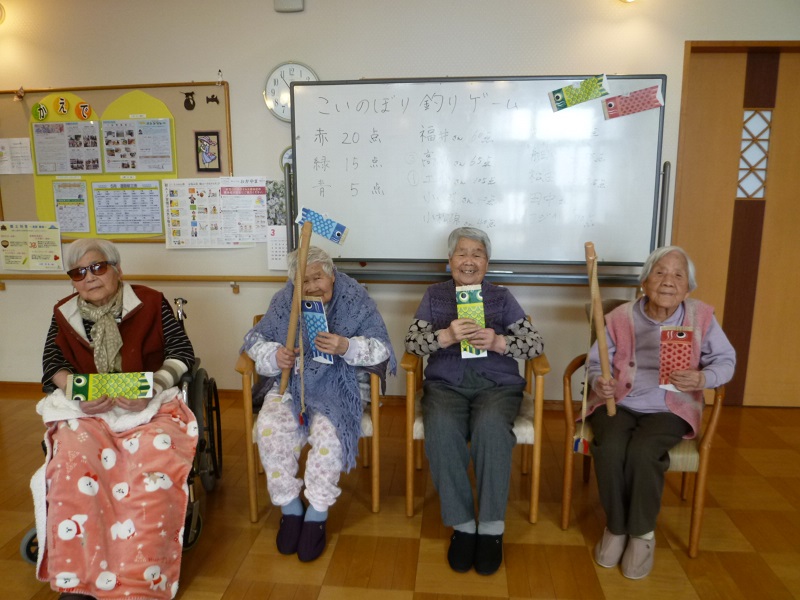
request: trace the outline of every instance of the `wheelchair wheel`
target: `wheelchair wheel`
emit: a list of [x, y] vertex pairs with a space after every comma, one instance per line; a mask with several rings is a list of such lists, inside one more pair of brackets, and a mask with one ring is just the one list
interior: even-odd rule
[[193, 521], [191, 514], [187, 514], [186, 525], [185, 523], [183, 542], [183, 550], [189, 550], [195, 546], [202, 532], [203, 524], [202, 514], [198, 511], [196, 516], [196, 520]]
[[20, 545], [20, 553], [23, 559], [31, 564], [36, 565], [38, 556], [38, 540], [36, 528], [33, 528], [25, 534]]
[[209, 378], [206, 371], [201, 368], [195, 373], [191, 396], [192, 408], [198, 425], [199, 439], [197, 451], [197, 471], [204, 489], [209, 492], [215, 488], [217, 480], [221, 474], [221, 432], [218, 395], [215, 381]]

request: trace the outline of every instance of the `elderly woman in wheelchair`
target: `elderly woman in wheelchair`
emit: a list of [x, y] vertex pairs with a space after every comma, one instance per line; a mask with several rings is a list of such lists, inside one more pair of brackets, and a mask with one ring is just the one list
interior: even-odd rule
[[[34, 497], [39, 549], [37, 577], [61, 593], [61, 598], [173, 598], [177, 592], [188, 494], [187, 478], [190, 473], [198, 440], [198, 423], [175, 386], [195, 362], [192, 345], [162, 294], [152, 289], [123, 282], [118, 249], [108, 240], [82, 239], [69, 244], [63, 256], [75, 293], [56, 303], [43, 354], [43, 388], [51, 393], [36, 406], [47, 427], [45, 437], [46, 461], [30, 482]], [[77, 375], [153, 372], [152, 398], [89, 392], [77, 400], [65, 395], [68, 383], [83, 379]]]

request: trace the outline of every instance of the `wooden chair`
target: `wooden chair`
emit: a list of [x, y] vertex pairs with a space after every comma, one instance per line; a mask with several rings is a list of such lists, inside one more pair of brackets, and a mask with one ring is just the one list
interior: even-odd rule
[[[523, 444], [522, 471], [524, 475], [531, 469], [531, 495], [529, 513], [529, 522], [536, 523], [538, 519], [538, 514], [541, 460], [542, 419], [544, 396], [544, 376], [551, 370], [547, 357], [543, 354], [535, 358], [526, 360], [524, 366], [526, 385], [522, 404], [513, 428], [518, 444]], [[422, 357], [405, 352], [400, 366], [406, 371], [406, 513], [410, 518], [414, 513], [414, 468], [422, 469], [424, 430], [422, 418], [421, 404], [423, 373], [423, 362]]]
[[[244, 413], [244, 426], [246, 445], [246, 459], [250, 517], [251, 522], [258, 522], [258, 473], [263, 472], [257, 447], [254, 440], [254, 424], [252, 388], [258, 378], [253, 360], [243, 351], [239, 357], [234, 369], [242, 375], [242, 393]], [[363, 466], [372, 468], [371, 489], [371, 507], [373, 512], [380, 512], [380, 437], [379, 433], [380, 379], [377, 374], [370, 374], [371, 397], [369, 405], [362, 415], [362, 436], [359, 442], [359, 451]], [[263, 315], [256, 315], [253, 319], [254, 326], [260, 321]], [[371, 443], [367, 443], [368, 437]]]
[[[686, 500], [688, 495], [687, 482], [689, 473], [695, 473], [695, 481], [689, 539], [688, 554], [691, 558], [697, 557], [704, 505], [706, 482], [711, 447], [724, 399], [724, 385], [715, 389], [714, 401], [710, 418], [698, 437], [690, 440], [684, 439], [669, 451], [670, 463], [669, 471], [682, 472], [681, 489], [681, 499]], [[572, 393], [572, 378], [577, 371], [583, 377], [583, 368], [587, 355], [583, 354], [574, 358], [565, 369], [563, 377], [563, 391], [565, 427], [564, 468], [561, 529], [567, 529], [569, 525], [572, 494], [573, 460], [573, 438], [578, 427], [575, 420], [580, 416], [581, 402], [574, 403]], [[586, 453], [583, 457], [583, 481], [588, 482], [591, 470], [591, 456]], [[583, 437], [589, 441], [593, 438], [590, 424], [586, 423], [583, 429]]]

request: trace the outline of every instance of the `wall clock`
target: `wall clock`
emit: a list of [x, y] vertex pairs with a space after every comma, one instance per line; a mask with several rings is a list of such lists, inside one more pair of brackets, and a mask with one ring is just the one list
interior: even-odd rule
[[263, 94], [267, 107], [274, 116], [283, 121], [289, 122], [291, 118], [290, 84], [294, 81], [319, 81], [319, 78], [311, 68], [301, 63], [290, 61], [279, 64], [268, 75]]

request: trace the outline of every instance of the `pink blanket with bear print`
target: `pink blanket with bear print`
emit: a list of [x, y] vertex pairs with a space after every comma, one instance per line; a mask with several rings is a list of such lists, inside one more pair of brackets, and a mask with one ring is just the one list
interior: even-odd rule
[[[113, 420], [89, 417], [48, 420], [47, 409], [41, 411], [48, 427], [45, 437], [48, 453], [43, 469], [46, 485], [46, 516], [41, 524], [37, 506], [37, 526], [41, 554], [37, 574], [40, 580], [49, 582], [55, 591], [87, 594], [99, 599], [171, 599], [177, 594], [182, 551], [183, 531], [188, 499], [187, 481], [198, 440], [198, 427], [194, 416], [172, 388], [155, 397], [145, 412], [153, 413], [148, 421], [123, 430]], [[135, 414], [131, 422], [142, 421], [147, 415]], [[37, 496], [34, 477], [32, 484], [35, 501]], [[59, 400], [54, 406], [70, 407]]]

